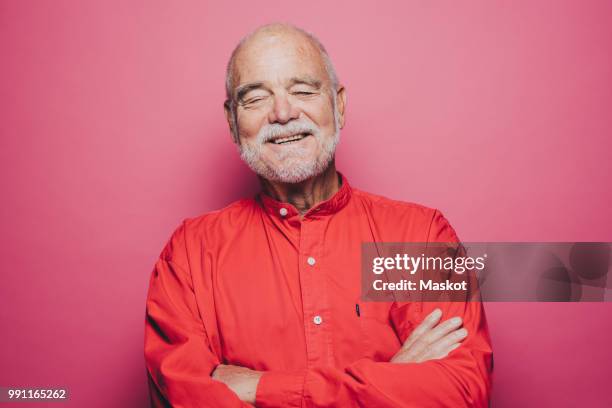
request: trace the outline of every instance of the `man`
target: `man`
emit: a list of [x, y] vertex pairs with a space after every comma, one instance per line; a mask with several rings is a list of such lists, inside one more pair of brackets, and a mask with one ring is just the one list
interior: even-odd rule
[[255, 405], [259, 407], [351, 407], [431, 407], [488, 406], [492, 352], [482, 305], [478, 302], [360, 302], [360, 250], [362, 242], [459, 242], [456, 233], [440, 212], [417, 204], [395, 201], [352, 188], [344, 175], [336, 171], [333, 154], [345, 121], [346, 91], [339, 83], [325, 48], [311, 35], [286, 23], [263, 26], [242, 40], [232, 54], [227, 70], [225, 114], [242, 159], [258, 174], [263, 191], [254, 198], [240, 200], [223, 209], [183, 221], [162, 252], [151, 277], [147, 303], [145, 353], [153, 406], [196, 407], [234, 407]]

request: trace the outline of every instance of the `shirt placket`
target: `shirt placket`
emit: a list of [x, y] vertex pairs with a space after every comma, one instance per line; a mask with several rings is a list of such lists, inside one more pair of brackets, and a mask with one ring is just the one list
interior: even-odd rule
[[325, 282], [322, 269], [324, 265], [322, 257], [324, 241], [322, 234], [324, 221], [305, 218], [301, 224], [298, 263], [303, 309], [304, 328], [307, 351], [307, 357], [308, 367], [327, 362], [329, 358], [328, 345], [330, 319]]

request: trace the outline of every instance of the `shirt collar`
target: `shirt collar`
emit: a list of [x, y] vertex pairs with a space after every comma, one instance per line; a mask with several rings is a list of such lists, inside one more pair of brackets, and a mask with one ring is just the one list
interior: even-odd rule
[[[341, 172], [337, 171], [341, 181], [341, 185], [336, 193], [328, 199], [319, 203], [310, 209], [304, 214], [303, 218], [315, 218], [321, 216], [332, 215], [344, 208], [350, 199], [352, 194], [352, 189], [346, 177]], [[299, 216], [299, 212], [291, 203], [278, 201], [263, 192], [259, 192], [256, 197], [257, 201], [267, 213], [282, 219], [288, 219], [292, 217]]]

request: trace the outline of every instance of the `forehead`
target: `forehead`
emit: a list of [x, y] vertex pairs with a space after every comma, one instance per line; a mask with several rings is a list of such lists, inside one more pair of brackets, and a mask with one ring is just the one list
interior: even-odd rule
[[257, 82], [283, 83], [294, 77], [308, 77], [317, 79], [324, 83], [328, 80], [323, 59], [317, 47], [306, 37], [298, 33], [282, 32], [280, 33], [269, 33], [257, 34], [242, 45], [235, 58], [234, 67], [235, 87], [246, 83]]

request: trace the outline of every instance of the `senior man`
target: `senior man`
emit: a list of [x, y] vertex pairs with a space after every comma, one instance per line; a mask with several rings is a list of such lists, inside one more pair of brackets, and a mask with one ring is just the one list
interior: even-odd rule
[[240, 200], [220, 210], [184, 220], [163, 249], [152, 273], [146, 307], [145, 353], [153, 406], [196, 407], [234, 407], [255, 405], [259, 407], [351, 407], [436, 407], [487, 406], [491, 385], [492, 351], [483, 309], [480, 302], [360, 302], [361, 242], [459, 242], [455, 231], [439, 211], [418, 204], [396, 201], [355, 189], [335, 167], [334, 154], [345, 119], [346, 90], [339, 82], [327, 52], [314, 36], [289, 24], [273, 24], [261, 27], [243, 39], [232, 53], [227, 69], [225, 114], [240, 155], [261, 180], [261, 192], [253, 198]]

